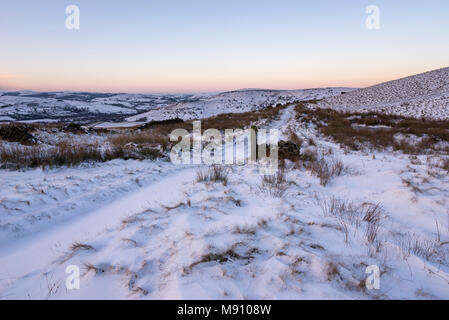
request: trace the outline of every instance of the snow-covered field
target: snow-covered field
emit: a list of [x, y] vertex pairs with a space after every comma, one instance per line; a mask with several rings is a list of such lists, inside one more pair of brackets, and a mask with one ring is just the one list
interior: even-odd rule
[[449, 119], [449, 67], [440, 69], [392, 81], [383, 83], [370, 87], [356, 90], [343, 95], [330, 97], [321, 102], [318, 106], [326, 108], [332, 108], [343, 111], [354, 112], [368, 112], [373, 111], [383, 113], [400, 115], [409, 117], [435, 119]]
[[[0, 191], [0, 298], [17, 299], [170, 299], [414, 299], [449, 299], [449, 179], [446, 171], [438, 167], [439, 155], [408, 156], [401, 153], [349, 151], [318, 135], [313, 125], [295, 122], [293, 106], [288, 106], [269, 127], [280, 129], [286, 140], [290, 129], [305, 141], [301, 152], [314, 151], [329, 161], [341, 161], [344, 166], [341, 175], [334, 178], [325, 186], [310, 172], [287, 161], [280, 180], [271, 184], [263, 179], [255, 166], [230, 164], [227, 182], [197, 181], [198, 166], [176, 166], [165, 160], [115, 160], [100, 164], [46, 170], [0, 171], [3, 187]], [[66, 266], [78, 266], [81, 271], [81, 290], [67, 291], [66, 286]], [[366, 266], [377, 265], [381, 271], [379, 289], [366, 289]], [[373, 223], [367, 216], [367, 212], [377, 212], [379, 221]]]

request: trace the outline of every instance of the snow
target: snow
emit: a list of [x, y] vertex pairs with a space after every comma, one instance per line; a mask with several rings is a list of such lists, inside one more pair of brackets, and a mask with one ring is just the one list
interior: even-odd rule
[[0, 122], [6, 122], [13, 121], [14, 119], [8, 116], [0, 116]]
[[[16, 121], [19, 123], [49, 123], [56, 122], [59, 120], [51, 119], [33, 119], [35, 120], [30, 120]], [[13, 120], [12, 118], [11, 120]]]
[[44, 92], [19, 91], [15, 92], [5, 92], [0, 95], [0, 116], [8, 116], [15, 120], [32, 120], [49, 117], [53, 119], [64, 121], [71, 121], [76, 120], [85, 122], [90, 119], [97, 120], [101, 120], [113, 118], [120, 120], [127, 116], [134, 115], [151, 109], [158, 106], [163, 106], [184, 101], [195, 101], [206, 95], [180, 94], [127, 94], [72, 92]]
[[[286, 91], [249, 89], [216, 94], [180, 95], [157, 95], [99, 94], [75, 92], [38, 93], [31, 92], [5, 93], [0, 97], [0, 104], [11, 104], [0, 109], [2, 119], [25, 117], [24, 121], [40, 119], [54, 111], [61, 117], [72, 116], [77, 112], [63, 109], [68, 104], [80, 111], [88, 105], [88, 117], [93, 112], [122, 113], [121, 123], [97, 119], [91, 126], [110, 128], [136, 126], [148, 121], [179, 117], [185, 119], [208, 117], [221, 113], [250, 111], [278, 103], [288, 104], [274, 120], [263, 125], [267, 129], [279, 129], [282, 139], [288, 140], [290, 130], [304, 140], [302, 151], [312, 150], [328, 161], [341, 161], [345, 168], [325, 186], [310, 172], [287, 160], [284, 172], [285, 180], [268, 188], [256, 165], [229, 165], [228, 182], [197, 181], [197, 171], [205, 168], [195, 165], [175, 165], [165, 160], [115, 160], [102, 163], [84, 163], [74, 168], [32, 169], [12, 171], [0, 168], [0, 298], [15, 299], [449, 299], [449, 177], [446, 170], [437, 165], [448, 155], [430, 154], [411, 156], [391, 151], [350, 151], [319, 135], [314, 126], [296, 121], [293, 102], [326, 98], [317, 105], [353, 112], [373, 111], [446, 120], [449, 85], [449, 69], [445, 68], [359, 90], [333, 88]], [[81, 271], [81, 290], [68, 290], [65, 285], [67, 266], [78, 266]], [[366, 267], [375, 265], [380, 269], [380, 289], [366, 289]], [[365, 210], [376, 207], [381, 217], [373, 241], [368, 237], [372, 223], [365, 218]], [[81, 143], [104, 142], [107, 136], [65, 134], [65, 137]], [[38, 140], [55, 145], [62, 137], [52, 130], [34, 132]]]
[[270, 106], [273, 106], [279, 103], [286, 104], [298, 101], [314, 100], [336, 95], [353, 90], [349, 88], [318, 88], [316, 89], [288, 90], [277, 90], [249, 89], [226, 92], [203, 98], [193, 102], [183, 102], [167, 106], [162, 106], [141, 114], [127, 118], [128, 121], [135, 121], [142, 118], [147, 118], [147, 121], [172, 119], [179, 118], [186, 120], [211, 117], [223, 113], [239, 113], [256, 110]]
[[[340, 159], [348, 169], [325, 187], [310, 172], [296, 169], [288, 162], [285, 171], [285, 195], [280, 199], [263, 186], [256, 166], [231, 165], [227, 184], [196, 181], [197, 166], [175, 166], [165, 161], [134, 161], [115, 160], [106, 163], [48, 170], [0, 171], [5, 187], [0, 190], [1, 243], [0, 248], [0, 297], [12, 299], [259, 299], [448, 299], [449, 265], [448, 257], [449, 225], [449, 179], [446, 173], [431, 165], [434, 156], [419, 156], [416, 160], [400, 153], [378, 152], [367, 154], [360, 151], [347, 153], [334, 143], [318, 136], [314, 129], [293, 120], [293, 106], [289, 106], [268, 126], [280, 129], [284, 139], [290, 128], [306, 140], [313, 136], [319, 153], [326, 157]], [[341, 220], [323, 211], [323, 201], [329, 201], [334, 197], [353, 204], [381, 203], [385, 215], [379, 230], [382, 246], [379, 252], [372, 254], [372, 247], [365, 239], [365, 221], [347, 222], [348, 240], [341, 229]], [[407, 241], [411, 237], [435, 244], [439, 233], [440, 237], [434, 256], [427, 257], [417, 251], [411, 251]], [[378, 265], [382, 273], [379, 290], [367, 290], [364, 285], [367, 265]], [[65, 289], [66, 269], [70, 264], [81, 268], [81, 289], [70, 291]], [[87, 249], [74, 250], [71, 246], [75, 243], [85, 244]], [[420, 188], [419, 193], [403, 181], [411, 181]]]
[[440, 69], [392, 81], [379, 84], [374, 86], [353, 91], [340, 96], [336, 96], [328, 98], [318, 104], [319, 107], [332, 108], [343, 111], [356, 112], [367, 112], [374, 111], [382, 113], [393, 114], [418, 118], [422, 117], [432, 119], [449, 119], [449, 67]]
[[125, 128], [141, 126], [142, 125], [146, 123], [144, 122], [132, 122], [127, 121], [123, 122], [103, 122], [96, 124], [91, 125], [90, 127], [97, 128], [109, 129], [116, 128]]
[[158, 120], [178, 117], [189, 119], [196, 115], [203, 117], [215, 115], [221, 113], [250, 111], [279, 103], [285, 103], [300, 100], [307, 100], [331, 96], [352, 90], [347, 88], [324, 88], [320, 89], [292, 90], [278, 90], [250, 89], [219, 93], [182, 94], [127, 94], [72, 92], [35, 92], [29, 91], [7, 92], [0, 95], [0, 116], [9, 117], [8, 120], [33, 120], [45, 118], [67, 122], [71, 121], [94, 122], [105, 122], [104, 127], [108, 127], [110, 120], [118, 121], [137, 122], [144, 118], [149, 118], [145, 121]]

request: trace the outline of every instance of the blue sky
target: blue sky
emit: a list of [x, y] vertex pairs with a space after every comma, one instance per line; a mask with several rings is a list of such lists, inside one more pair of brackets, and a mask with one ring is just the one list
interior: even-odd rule
[[[198, 0], [170, 1], [42, 0], [2, 0], [0, 4], [0, 37], [3, 43], [0, 53], [0, 88], [8, 89], [111, 91], [118, 92], [182, 92], [215, 91], [254, 87], [285, 89], [331, 86], [345, 86], [360, 87], [449, 65], [449, 0], [413, 1], [354, 1], [246, 0], [208, 1]], [[80, 30], [70, 31], [65, 28], [65, 7], [75, 3], [80, 9]], [[381, 30], [367, 30], [365, 8], [372, 3], [380, 8]]]

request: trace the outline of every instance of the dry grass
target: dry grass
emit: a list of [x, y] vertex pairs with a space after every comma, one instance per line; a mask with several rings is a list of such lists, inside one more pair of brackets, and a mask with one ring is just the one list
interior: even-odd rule
[[233, 228], [232, 231], [233, 234], [242, 234], [251, 235], [255, 235], [257, 231], [257, 229], [253, 227], [245, 227], [237, 226]]
[[170, 144], [169, 133], [165, 135], [160, 132], [154, 132], [155, 130], [132, 132], [112, 135], [108, 138], [108, 142], [115, 148], [122, 148], [127, 145], [132, 144], [139, 146], [150, 146], [154, 147], [161, 146], [162, 150], [166, 150]]
[[110, 138], [110, 144], [101, 145], [97, 142], [91, 143], [78, 143], [74, 141], [67, 140], [63, 140], [53, 146], [47, 145], [36, 145], [28, 146], [19, 144], [9, 145], [4, 145], [0, 144], [0, 161], [3, 167], [14, 169], [41, 167], [75, 166], [85, 162], [103, 162], [119, 158], [126, 159], [155, 159], [163, 156], [162, 152], [157, 148], [159, 140], [152, 140], [154, 145], [145, 144], [141, 145], [129, 145], [131, 139], [126, 135], [119, 135]]
[[328, 159], [319, 156], [316, 150], [307, 149], [301, 156], [300, 160], [297, 162], [296, 167], [302, 167], [309, 171], [320, 179], [320, 184], [323, 186], [327, 186], [332, 179], [341, 175], [347, 170], [346, 166], [342, 162], [341, 160], [334, 158]]
[[70, 252], [65, 255], [65, 257], [63, 257], [61, 262], [63, 263], [67, 261], [80, 251], [95, 251], [95, 248], [92, 246], [84, 243], [76, 242], [69, 247], [70, 251]]
[[437, 259], [439, 255], [439, 251], [440, 247], [439, 243], [433, 240], [424, 239], [417, 235], [408, 233], [401, 241], [401, 245], [408, 254], [412, 254], [430, 261]]
[[332, 261], [328, 261], [326, 267], [326, 272], [327, 280], [330, 281], [338, 276], [339, 276], [340, 272], [339, 273], [339, 268], [338, 264]]
[[[317, 125], [320, 132], [325, 135], [331, 137], [337, 142], [354, 150], [360, 150], [368, 145], [372, 147], [380, 149], [391, 148], [409, 154], [414, 154], [423, 153], [433, 150], [441, 151], [437, 144], [441, 142], [445, 143], [449, 143], [449, 121], [441, 121], [409, 118], [398, 116], [381, 114], [372, 112], [364, 114], [339, 112], [331, 109], [315, 109], [307, 108], [304, 104], [300, 103], [295, 107], [297, 120], [304, 122], [311, 122]], [[405, 137], [415, 137], [416, 139], [398, 139], [398, 136]]]
[[211, 166], [207, 168], [201, 168], [197, 170], [196, 175], [196, 181], [199, 182], [209, 182], [207, 181], [216, 182], [222, 182], [224, 186], [228, 184], [229, 167], [217, 165], [213, 165]]
[[221, 264], [229, 261], [233, 261], [242, 260], [250, 261], [255, 257], [251, 256], [243, 256], [237, 253], [234, 248], [230, 248], [230, 249], [220, 252], [215, 253], [211, 252], [204, 255], [197, 261], [193, 263], [187, 268], [184, 269], [185, 273], [190, 273], [195, 266], [203, 263], [216, 262]]
[[[0, 126], [0, 138], [10, 141], [22, 143], [15, 145], [8, 145], [0, 144], [0, 159], [2, 167], [13, 169], [36, 167], [74, 166], [86, 161], [103, 162], [118, 158], [129, 159], [154, 159], [162, 157], [164, 152], [170, 149], [175, 144], [169, 140], [170, 133], [176, 129], [193, 130], [192, 121], [183, 122], [179, 118], [172, 121], [153, 122], [139, 128], [114, 130], [89, 130], [90, 134], [107, 136], [107, 141], [102, 145], [95, 143], [88, 144], [65, 140], [55, 145], [34, 144], [36, 140], [28, 133], [37, 130], [55, 133], [60, 132], [86, 132], [76, 125], [68, 126], [60, 124], [37, 124], [26, 126], [17, 126], [12, 129], [8, 126]], [[269, 122], [276, 118], [280, 112], [285, 106], [280, 105], [259, 110], [242, 113], [235, 113], [223, 114], [201, 120], [202, 124], [202, 130], [213, 128], [220, 130], [229, 129], [241, 129], [256, 123]], [[226, 181], [225, 177], [218, 176], [212, 177], [213, 181]]]
[[201, 120], [202, 129], [206, 130], [210, 128], [214, 128], [222, 131], [226, 129], [237, 129], [242, 128], [249, 127], [254, 124], [260, 123], [262, 122], [269, 123], [275, 119], [278, 115], [281, 110], [286, 107], [282, 105], [279, 105], [275, 107], [268, 107], [263, 109], [241, 113], [235, 113], [223, 114]]
[[278, 172], [274, 175], [264, 175], [262, 179], [261, 185], [261, 189], [262, 191], [267, 193], [273, 197], [280, 198], [284, 197], [288, 186], [285, 179], [285, 172], [282, 170], [278, 170]]
[[17, 169], [29, 167], [51, 167], [67, 165], [72, 166], [88, 161], [106, 161], [114, 158], [118, 158], [122, 156], [121, 152], [114, 150], [110, 150], [102, 152], [98, 144], [80, 145], [67, 141], [62, 141], [55, 146], [49, 146], [45, 147], [40, 145], [29, 146], [17, 145], [8, 146], [0, 145], [0, 160], [3, 166]]
[[300, 149], [304, 141], [297, 135], [295, 131], [290, 130], [289, 135], [289, 140], [296, 144]]
[[333, 217], [338, 221], [339, 229], [344, 235], [345, 244], [348, 244], [350, 235], [350, 226], [354, 227], [356, 231], [362, 230], [364, 235], [370, 256], [379, 252], [382, 244], [382, 239], [379, 238], [379, 231], [382, 224], [388, 217], [381, 204], [368, 203], [356, 204], [346, 199], [339, 199], [335, 197], [332, 197], [328, 199], [318, 199], [318, 203], [320, 206], [325, 217]]
[[77, 242], [73, 244], [72, 244], [70, 248], [70, 250], [74, 253], [81, 250], [90, 251], [88, 250], [93, 250], [95, 249], [91, 246], [83, 243]]

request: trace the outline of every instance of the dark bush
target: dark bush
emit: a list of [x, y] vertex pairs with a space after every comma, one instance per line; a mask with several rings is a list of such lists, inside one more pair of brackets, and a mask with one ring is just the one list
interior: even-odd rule
[[37, 140], [34, 136], [29, 133], [29, 128], [25, 126], [12, 124], [14, 125], [11, 125], [0, 127], [0, 138], [7, 141], [12, 142], [18, 142], [22, 144], [34, 144], [38, 141]]

